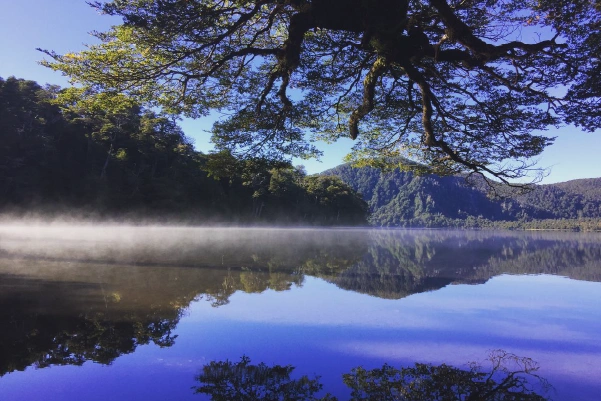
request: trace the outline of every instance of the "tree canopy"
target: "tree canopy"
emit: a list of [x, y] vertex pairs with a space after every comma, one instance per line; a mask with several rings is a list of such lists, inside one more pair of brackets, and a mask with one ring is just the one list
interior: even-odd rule
[[0, 77], [0, 212], [20, 214], [32, 212], [51, 216], [61, 212], [86, 216], [124, 218], [159, 216], [159, 220], [168, 218], [201, 221], [273, 222], [316, 225], [353, 225], [366, 223], [367, 205], [355, 191], [336, 177], [312, 177], [289, 163], [270, 160], [257, 156], [242, 159], [233, 157], [226, 149], [206, 155], [194, 150], [192, 144], [171, 116], [141, 107], [131, 97], [79, 88], [40, 87], [36, 82], [10, 77], [6, 80]]
[[592, 132], [601, 125], [601, 61], [601, 3], [597, 0], [117, 0], [93, 3], [102, 13], [123, 17], [123, 23], [106, 32], [94, 33], [103, 42], [77, 54], [60, 55], [47, 50], [52, 59], [45, 64], [70, 76], [74, 82], [110, 92], [125, 93], [171, 112], [198, 118], [216, 109], [226, 116], [213, 126], [213, 142], [236, 153], [307, 156], [319, 153], [312, 143], [316, 140], [333, 141], [345, 135], [355, 139], [354, 157], [403, 156], [428, 164], [436, 173], [476, 172], [509, 182], [522, 177], [534, 166], [532, 159], [554, 141], [539, 131], [569, 122]]

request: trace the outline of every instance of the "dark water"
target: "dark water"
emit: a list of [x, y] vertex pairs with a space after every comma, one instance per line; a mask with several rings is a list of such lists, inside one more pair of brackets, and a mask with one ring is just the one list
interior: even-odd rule
[[546, 396], [556, 400], [600, 400], [601, 394], [601, 238], [600, 234], [345, 230], [220, 229], [130, 227], [0, 226], [0, 400], [204, 400], [208, 396], [194, 394], [195, 378], [210, 361], [237, 361], [247, 355], [253, 362], [295, 366], [292, 377], [319, 375], [324, 389], [344, 401], [351, 393], [340, 378], [354, 367], [411, 366], [418, 362], [468, 369], [471, 361], [483, 363], [492, 350], [498, 349], [535, 360], [541, 368], [536, 372], [554, 387]]

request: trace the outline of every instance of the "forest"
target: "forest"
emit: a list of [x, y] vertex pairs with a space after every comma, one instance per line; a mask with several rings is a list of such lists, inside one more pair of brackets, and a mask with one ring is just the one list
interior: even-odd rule
[[139, 218], [161, 221], [228, 223], [244, 223], [279, 222], [308, 225], [340, 225], [365, 224], [366, 204], [351, 188], [335, 176], [307, 176], [302, 166], [294, 167], [289, 162], [258, 157], [236, 158], [225, 150], [204, 154], [195, 150], [192, 142], [184, 134], [174, 118], [141, 106], [126, 97], [108, 97], [102, 94], [83, 96], [80, 90], [74, 88], [62, 89], [56, 86], [42, 86], [36, 82], [11, 77], [0, 80], [0, 211], [9, 216], [27, 216], [33, 214], [48, 216], [67, 214], [74, 217], [106, 219]]
[[468, 183], [461, 175], [444, 176], [345, 164], [317, 175], [307, 175], [302, 166], [294, 166], [286, 160], [258, 157], [238, 158], [224, 148], [207, 154], [196, 151], [173, 117], [140, 106], [131, 99], [110, 97], [102, 94], [82, 94], [80, 90], [47, 85], [43, 87], [36, 82], [10, 77], [0, 80], [0, 194], [0, 211], [9, 216], [55, 216], [64, 215], [92, 219], [144, 219], [193, 223], [230, 223], [253, 224], [272, 223], [310, 225], [363, 225], [386, 226], [526, 229], [599, 230], [601, 226], [601, 179], [586, 179], [547, 185], [538, 185], [523, 194], [501, 197], [491, 192], [491, 187], [482, 181]]
[[532, 186], [525, 191], [508, 191], [506, 187], [492, 187], [480, 179], [467, 179], [463, 175], [445, 176], [394, 169], [380, 169], [368, 166], [356, 167], [350, 164], [345, 164], [322, 173], [339, 177], [364, 197], [369, 206], [369, 221], [371, 225], [387, 227], [435, 227], [468, 228], [535, 229], [550, 229], [592, 231], [601, 229], [601, 178], [573, 180], [561, 183]]

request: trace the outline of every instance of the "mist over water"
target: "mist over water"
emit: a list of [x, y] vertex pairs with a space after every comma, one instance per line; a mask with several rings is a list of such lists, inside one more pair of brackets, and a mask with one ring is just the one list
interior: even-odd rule
[[294, 253], [305, 247], [327, 248], [351, 241], [350, 246], [356, 241], [365, 240], [366, 232], [361, 230], [256, 228], [213, 227], [136, 226], [109, 225], [105, 226], [55, 224], [50, 226], [38, 225], [0, 225], [1, 250], [4, 256], [72, 260], [94, 263], [117, 263], [141, 265], [216, 266], [239, 266], [249, 263], [248, 257], [254, 253], [260, 254], [275, 252], [283, 256], [287, 253]]
[[357, 366], [377, 367], [385, 363], [410, 365], [415, 362], [446, 363], [464, 367], [469, 361], [482, 361], [491, 349], [501, 349], [538, 360], [542, 374], [557, 388], [557, 400], [595, 399], [600, 390], [601, 345], [597, 339], [601, 328], [601, 234], [410, 230], [145, 226], [6, 222], [0, 226], [0, 386], [3, 399], [40, 399], [42, 394], [52, 394], [55, 399], [203, 399], [190, 391], [195, 376], [206, 362], [250, 356], [253, 361], [297, 366], [297, 374], [322, 375], [325, 389], [346, 400], [349, 391], [341, 384], [340, 375]]
[[185, 267], [200, 266], [210, 266], [243, 267], [250, 264], [261, 265], [256, 260], [258, 256], [278, 257], [285, 263], [294, 264], [301, 253], [310, 249], [317, 252], [348, 251], [364, 252], [371, 246], [413, 247], [414, 254], [427, 250], [421, 246], [444, 249], [467, 246], [485, 248], [487, 243], [499, 243], [507, 239], [512, 241], [513, 249], [504, 249], [501, 256], [507, 256], [538, 240], [538, 244], [568, 241], [578, 247], [601, 241], [601, 233], [531, 232], [452, 231], [442, 230], [400, 230], [325, 228], [235, 227], [195, 227], [179, 226], [98, 224], [88, 223], [73, 224], [69, 223], [5, 223], [0, 225], [0, 255], [5, 258], [18, 258], [75, 261], [90, 263], [115, 263], [139, 265], [165, 265]]

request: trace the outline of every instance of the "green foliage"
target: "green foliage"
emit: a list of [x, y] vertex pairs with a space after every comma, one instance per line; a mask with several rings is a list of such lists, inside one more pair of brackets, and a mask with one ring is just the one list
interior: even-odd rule
[[20, 108], [3, 107], [4, 121], [9, 123], [1, 132], [3, 139], [2, 154], [3, 174], [0, 204], [4, 209], [42, 207], [79, 207], [93, 209], [99, 213], [115, 211], [119, 209], [132, 210], [146, 208], [167, 210], [184, 206], [182, 201], [189, 202], [189, 206], [204, 202], [201, 197], [196, 198], [196, 186], [210, 184], [200, 171], [201, 159], [177, 125], [168, 117], [146, 110], [120, 95], [110, 96], [106, 93], [96, 93], [73, 88], [61, 91], [56, 88], [41, 88], [34, 82], [9, 78], [0, 88], [0, 96], [9, 104], [24, 102]]
[[306, 180], [306, 175], [302, 170], [289, 167], [287, 168], [272, 169], [270, 172], [271, 176], [268, 190], [273, 196], [281, 199], [284, 198], [292, 200], [297, 199], [301, 196], [304, 181]]
[[[56, 138], [67, 128], [61, 118], [60, 110], [50, 102], [54, 94], [53, 89], [45, 90], [34, 82], [19, 80], [10, 76], [7, 80], [0, 79], [0, 193], [10, 196], [17, 192], [24, 193], [24, 198], [34, 198], [33, 189], [44, 185], [53, 177], [49, 168], [54, 166], [59, 160], [54, 143]], [[68, 131], [65, 136], [69, 135]]]
[[143, 108], [130, 97], [114, 93], [95, 91], [89, 88], [42, 88], [34, 82], [10, 78], [5, 81], [0, 78], [0, 138], [0, 209], [27, 212], [33, 209], [66, 209], [101, 215], [145, 214], [158, 212], [166, 219], [170, 217], [181, 219], [256, 222], [264, 221], [309, 224], [365, 224], [366, 207], [357, 194], [341, 182], [329, 189], [324, 188], [325, 197], [319, 202], [312, 204], [313, 194], [309, 195], [305, 174], [282, 159], [267, 159], [263, 157], [236, 158], [227, 149], [205, 155], [194, 150], [192, 143], [171, 116]]
[[409, 167], [420, 169], [426, 164], [433, 173], [457, 173], [463, 171], [492, 175], [505, 182], [525, 176], [534, 164], [530, 161], [554, 140], [536, 132], [565, 123], [574, 123], [592, 131], [601, 126], [600, 39], [601, 10], [596, 2], [588, 0], [550, 1], [492, 1], [320, 0], [208, 1], [113, 0], [96, 2], [92, 5], [105, 14], [122, 18], [123, 23], [96, 35], [102, 42], [81, 52], [61, 55], [46, 50], [51, 59], [42, 63], [69, 76], [74, 82], [102, 91], [128, 94], [142, 103], [162, 107], [165, 111], [197, 117], [219, 109], [230, 116], [214, 125], [213, 139], [219, 148], [228, 148], [235, 154], [260, 154], [269, 158], [283, 154], [305, 157], [317, 154], [313, 140], [333, 141], [345, 135], [358, 140], [353, 150], [358, 158], [403, 156], [420, 162]]
[[364, 224], [367, 207], [358, 194], [363, 194], [369, 205], [371, 224], [383, 226], [405, 226], [599, 230], [601, 214], [601, 186], [598, 179], [580, 180], [558, 184], [538, 186], [528, 193], [503, 199], [491, 197], [486, 186], [477, 181], [470, 187], [459, 177], [440, 177], [430, 174], [418, 175], [402, 170], [379, 170], [371, 167], [355, 168], [342, 166], [328, 172], [342, 177], [309, 176], [281, 159], [268, 159], [257, 156], [239, 160], [228, 149], [205, 155], [196, 152], [172, 117], [144, 109], [125, 96], [84, 89], [42, 88], [34, 82], [11, 78], [0, 80], [2, 140], [0, 147], [0, 208], [24, 211], [33, 207], [59, 207], [93, 210], [101, 214], [159, 211], [165, 216], [195, 215], [197, 219], [253, 222], [264, 221], [309, 224], [345, 225]]
[[295, 221], [323, 225], [347, 225], [366, 224], [367, 205], [356, 192], [337, 177], [307, 176], [301, 168], [295, 168], [283, 161], [266, 159], [258, 157], [239, 159], [226, 150], [209, 154], [206, 165], [209, 175], [222, 181], [226, 186], [228, 191], [246, 191], [252, 199], [252, 204], [240, 204], [241, 209], [251, 206], [253, 215], [270, 221], [285, 222]]

